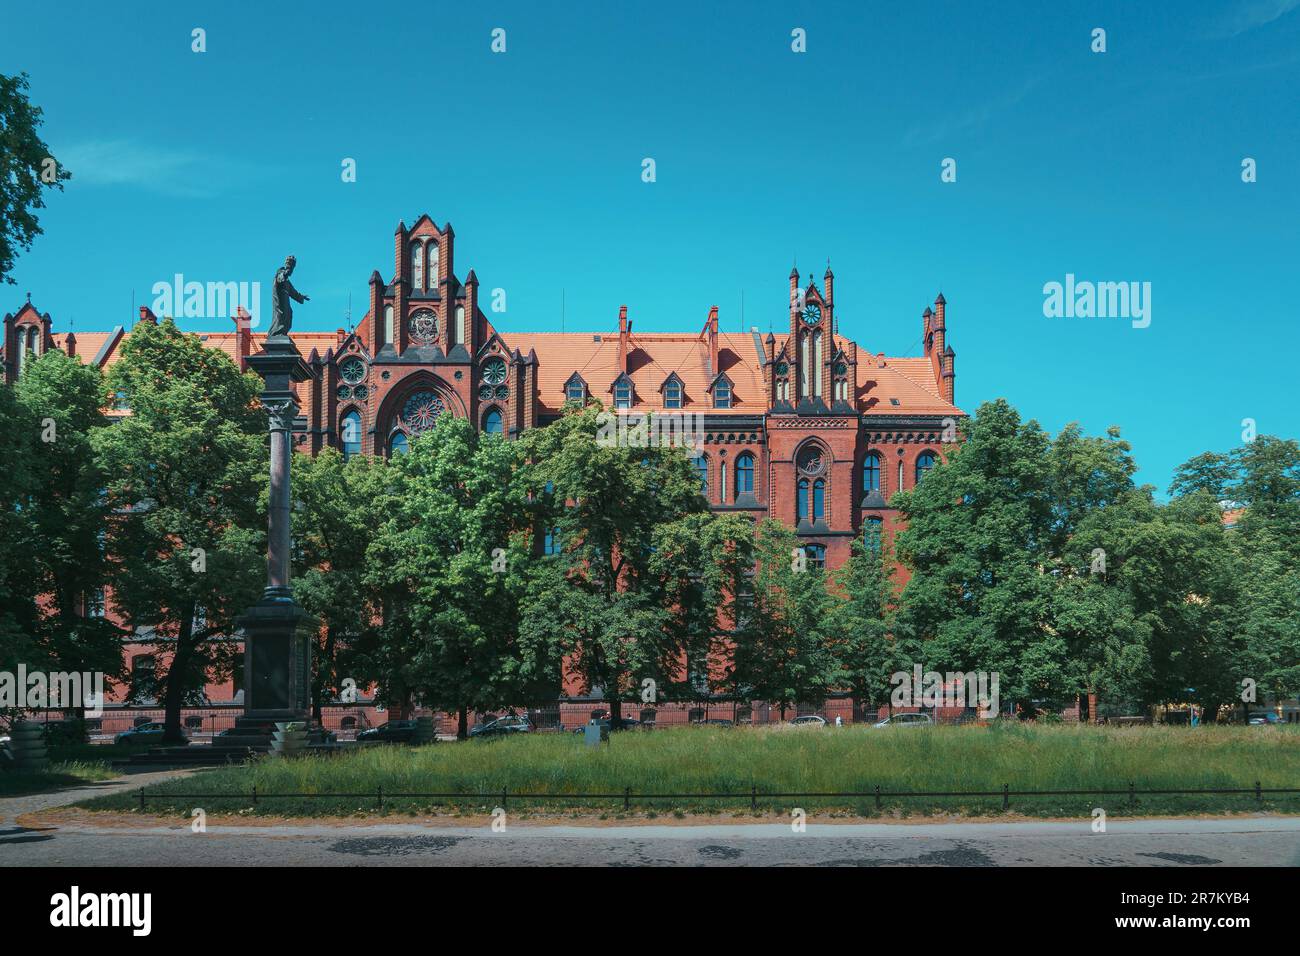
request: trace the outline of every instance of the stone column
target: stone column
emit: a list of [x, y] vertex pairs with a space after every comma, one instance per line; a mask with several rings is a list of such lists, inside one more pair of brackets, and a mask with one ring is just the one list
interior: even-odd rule
[[291, 584], [291, 477], [293, 424], [299, 410], [292, 384], [309, 380], [313, 374], [288, 336], [266, 339], [261, 353], [249, 356], [247, 364], [265, 380], [260, 399], [269, 416], [270, 453], [270, 499], [268, 525], [267, 584], [262, 599], [238, 620], [245, 646], [244, 716], [236, 724], [237, 745], [266, 749], [269, 745], [268, 723], [276, 721], [307, 721], [310, 716], [313, 633], [317, 623], [294, 600]]

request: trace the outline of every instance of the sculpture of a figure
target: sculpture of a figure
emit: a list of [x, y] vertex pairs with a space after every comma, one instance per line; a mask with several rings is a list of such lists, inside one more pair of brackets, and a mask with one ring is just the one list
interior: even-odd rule
[[309, 297], [298, 292], [289, 279], [295, 267], [296, 259], [291, 255], [286, 258], [284, 265], [276, 272], [273, 284], [273, 313], [271, 325], [266, 338], [287, 337], [292, 325], [292, 309], [290, 300], [302, 303], [308, 301]]

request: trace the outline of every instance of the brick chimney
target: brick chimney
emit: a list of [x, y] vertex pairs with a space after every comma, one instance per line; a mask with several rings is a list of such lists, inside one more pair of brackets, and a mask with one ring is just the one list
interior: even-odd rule
[[251, 316], [241, 304], [232, 318], [236, 332], [236, 353], [241, 371], [247, 371], [247, 359], [251, 352], [252, 341]]
[[618, 361], [620, 372], [625, 374], [628, 370], [628, 358], [631, 324], [627, 318], [627, 305], [621, 305], [619, 313], [619, 330]]
[[156, 325], [158, 320], [157, 316], [152, 311], [148, 306], [141, 305], [139, 308], [139, 321], [143, 322], [146, 321]]
[[65, 353], [70, 357], [76, 357], [76, 348], [77, 340], [74, 332], [70, 331], [65, 338], [64, 349]]

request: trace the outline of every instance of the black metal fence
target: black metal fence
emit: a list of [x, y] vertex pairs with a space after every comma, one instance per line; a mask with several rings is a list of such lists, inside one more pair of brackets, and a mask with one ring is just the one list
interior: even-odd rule
[[284, 799], [307, 799], [374, 800], [378, 809], [384, 809], [385, 803], [411, 799], [479, 802], [496, 801], [503, 810], [512, 802], [618, 801], [626, 812], [635, 804], [651, 804], [657, 801], [697, 801], [748, 802], [750, 810], [757, 810], [761, 802], [796, 799], [839, 799], [855, 801], [873, 800], [877, 809], [883, 808], [884, 801], [920, 798], [1001, 798], [1003, 810], [1010, 810], [1011, 798], [1087, 796], [1124, 796], [1131, 807], [1140, 796], [1204, 796], [1221, 795], [1254, 796], [1257, 803], [1262, 803], [1265, 794], [1300, 794], [1300, 788], [1263, 787], [1257, 780], [1252, 788], [1148, 789], [1131, 784], [1125, 789], [1012, 790], [1007, 783], [999, 790], [975, 791], [919, 791], [885, 790], [878, 786], [869, 790], [836, 792], [794, 792], [761, 790], [755, 785], [748, 791], [721, 793], [670, 793], [638, 792], [628, 787], [619, 792], [585, 793], [537, 793], [511, 792], [507, 789], [487, 792], [385, 792], [381, 787], [372, 792], [260, 792], [254, 787], [247, 793], [172, 793], [139, 791], [138, 796], [140, 810], [145, 810], [148, 801], [173, 800], [245, 800], [244, 806], [257, 807], [260, 801]]

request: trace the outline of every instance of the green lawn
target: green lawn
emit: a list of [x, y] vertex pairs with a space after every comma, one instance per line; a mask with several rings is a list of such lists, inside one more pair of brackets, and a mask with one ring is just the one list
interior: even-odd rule
[[[375, 796], [274, 798], [270, 794], [373, 794], [382, 786], [385, 814], [439, 810], [477, 812], [499, 805], [500, 798], [402, 798], [395, 794], [417, 792], [511, 794], [509, 808], [622, 813], [622, 799], [527, 801], [514, 794], [623, 793], [667, 793], [688, 795], [650, 802], [633, 800], [633, 812], [750, 812], [749, 788], [757, 787], [761, 812], [787, 812], [796, 807], [878, 815], [956, 812], [977, 815], [1002, 813], [1001, 797], [884, 798], [879, 811], [872, 797], [766, 797], [770, 793], [909, 791], [1030, 790], [1077, 789], [1180, 789], [1254, 787], [1300, 787], [1300, 733], [1286, 727], [1111, 728], [1009, 724], [1005, 725], [903, 729], [688, 728], [615, 734], [608, 745], [589, 750], [577, 734], [539, 734], [501, 740], [360, 749], [333, 756], [257, 760], [243, 766], [216, 769], [152, 787], [148, 803], [149, 813], [187, 814], [193, 809], [291, 816], [372, 814], [379, 811]], [[1011, 812], [1047, 816], [1089, 816], [1095, 806], [1117, 815], [1247, 811], [1300, 812], [1300, 795], [1220, 795], [1139, 796], [1132, 805], [1127, 795], [1012, 797]], [[82, 805], [99, 809], [137, 809], [138, 797], [103, 796]], [[742, 799], [718, 802], [689, 795], [712, 792], [743, 793]], [[254, 786], [261, 796], [253, 807], [249, 795]], [[197, 799], [190, 794], [231, 795]]]

